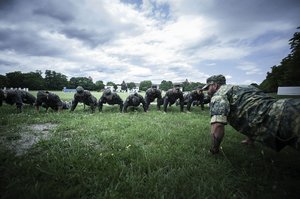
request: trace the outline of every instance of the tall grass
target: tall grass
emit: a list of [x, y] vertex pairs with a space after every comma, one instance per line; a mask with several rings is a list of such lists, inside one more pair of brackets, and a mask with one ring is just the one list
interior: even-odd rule
[[[0, 108], [0, 130], [1, 142], [0, 159], [1, 198], [8, 198], [258, 198], [296, 198], [300, 192], [298, 188], [300, 180], [300, 162], [299, 153], [288, 148], [278, 153], [272, 151], [258, 144], [251, 148], [244, 146], [239, 143], [244, 137], [227, 125], [226, 133], [222, 146], [222, 152], [218, 155], [213, 156], [209, 154], [210, 140], [209, 111], [207, 106], [203, 112], [199, 107], [192, 107], [192, 113], [179, 113], [179, 107], [171, 106], [167, 115], [157, 110], [153, 104], [149, 112], [144, 113], [141, 107], [126, 113], [119, 113], [119, 106], [105, 106], [102, 113], [96, 112], [92, 114], [80, 104], [72, 114], [68, 111], [57, 113], [52, 111], [36, 113], [32, 107], [26, 106], [23, 113], [17, 114], [14, 106], [4, 105]], [[47, 139], [41, 140], [21, 155], [17, 155], [15, 151], [10, 148], [8, 144], [18, 141], [29, 125], [51, 123], [57, 124], [56, 128], [50, 129], [50, 135]], [[65, 94], [58, 92], [62, 99], [68, 101], [72, 100], [73, 94]], [[99, 99], [100, 93], [92, 93]], [[31, 132], [37, 134], [43, 132]], [[122, 98], [127, 96], [123, 93]]]

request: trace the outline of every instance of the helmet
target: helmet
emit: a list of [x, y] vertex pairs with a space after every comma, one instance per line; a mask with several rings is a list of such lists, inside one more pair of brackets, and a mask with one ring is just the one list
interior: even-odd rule
[[77, 93], [83, 93], [84, 90], [82, 86], [78, 86], [76, 89]]

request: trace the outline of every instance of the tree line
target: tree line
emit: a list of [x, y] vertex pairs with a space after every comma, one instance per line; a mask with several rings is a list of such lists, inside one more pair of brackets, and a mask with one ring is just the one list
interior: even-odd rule
[[[83, 86], [84, 89], [94, 91], [100, 91], [104, 89], [105, 85], [102, 80], [97, 81], [94, 83], [92, 77], [71, 77], [69, 81], [66, 75], [55, 71], [50, 70], [46, 70], [44, 77], [42, 71], [38, 70], [34, 72], [22, 73], [21, 71], [17, 71], [6, 73], [6, 75], [0, 75], [0, 88], [28, 88], [31, 90], [50, 90], [54, 91], [57, 90], [61, 90], [65, 87], [72, 89], [75, 89], [78, 85]], [[204, 84], [197, 82], [190, 82], [187, 80], [182, 83], [183, 91], [190, 91], [194, 89], [199, 86], [203, 86]], [[126, 91], [137, 87], [137, 84], [133, 82], [127, 82], [123, 81], [120, 85], [122, 90]], [[139, 90], [145, 91], [153, 85], [151, 80], [144, 80], [139, 83]], [[158, 85], [160, 89], [165, 91], [173, 87], [173, 82], [164, 80]], [[110, 81], [106, 83], [106, 87], [107, 86], [112, 86], [116, 90], [118, 86], [115, 82]]]
[[[283, 58], [280, 64], [275, 66], [271, 67], [271, 72], [267, 72], [267, 74], [266, 78], [259, 86], [261, 89], [267, 92], [277, 92], [277, 88], [280, 86], [300, 86], [300, 36], [300, 32], [295, 32], [293, 36], [289, 41], [291, 52], [286, 56], [288, 57]], [[297, 28], [299, 31], [300, 27]]]
[[[9, 88], [28, 88], [31, 90], [61, 90], [65, 87], [73, 89], [80, 85], [88, 90], [97, 91], [104, 89], [105, 85], [101, 80], [97, 81], [94, 83], [91, 77], [73, 77], [68, 80], [66, 75], [55, 71], [47, 70], [45, 72], [45, 77], [43, 78], [42, 71], [38, 70], [34, 72], [24, 73], [20, 71], [11, 72], [4, 75], [0, 75], [0, 88], [6, 87]], [[277, 92], [278, 86], [300, 86], [300, 32], [295, 32], [293, 36], [289, 41], [291, 52], [284, 58], [282, 60], [280, 64], [271, 67], [271, 72], [267, 72], [266, 78], [260, 85], [254, 84], [264, 91], [269, 92]], [[198, 82], [190, 82], [187, 80], [182, 83], [183, 91], [190, 91], [199, 86], [203, 86], [205, 84]], [[152, 86], [152, 82], [149, 80], [144, 80], [139, 83], [139, 90], [145, 91]], [[159, 85], [160, 89], [165, 91], [173, 87], [173, 82], [164, 80]], [[137, 85], [133, 82], [126, 83], [124, 80], [121, 85], [121, 90], [134, 89]], [[111, 81], [106, 84], [108, 86], [112, 86], [117, 90], [117, 84]], [[300, 27], [296, 28], [300, 30]]]

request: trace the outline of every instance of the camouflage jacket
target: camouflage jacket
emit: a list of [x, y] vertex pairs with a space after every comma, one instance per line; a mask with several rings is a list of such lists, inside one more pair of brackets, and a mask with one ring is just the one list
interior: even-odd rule
[[0, 99], [1, 97], [0, 101], [1, 99], [0, 105], [2, 105], [2, 101], [5, 101], [6, 103], [11, 105], [16, 104], [18, 111], [20, 112], [22, 111], [22, 107], [23, 103], [21, 93], [17, 90], [1, 90], [1, 94]]
[[92, 107], [93, 110], [96, 105], [97, 105], [97, 101], [96, 97], [93, 96], [90, 92], [91, 91], [85, 90], [84, 89], [83, 93], [76, 93], [74, 94], [74, 98], [72, 102], [71, 112], [72, 111], [76, 108], [76, 107], [79, 102], [84, 103], [84, 104]]
[[152, 102], [157, 98], [159, 100], [163, 99], [162, 98], [161, 91], [158, 89], [154, 90], [153, 88], [150, 88], [146, 90], [145, 97], [145, 101], [148, 103]]
[[46, 108], [50, 107], [51, 108], [54, 110], [62, 109], [63, 107], [63, 103], [58, 95], [49, 92], [48, 96], [47, 93], [43, 91], [38, 91], [36, 100], [35, 105], [37, 107], [42, 106]]
[[135, 93], [130, 95], [126, 98], [126, 99], [124, 103], [123, 110], [123, 112], [127, 112], [127, 108], [128, 106], [132, 106], [136, 107], [140, 105], [141, 102], [143, 105], [144, 110], [146, 113], [147, 109], [147, 106], [145, 101], [142, 95], [138, 94], [139, 93]]
[[102, 111], [103, 104], [108, 103], [106, 104], [112, 105], [116, 104], [120, 105], [120, 111], [122, 111], [123, 105], [123, 101], [120, 96], [116, 93], [112, 93], [108, 94], [104, 93], [103, 94], [99, 100], [98, 103], [99, 111]]
[[36, 101], [36, 97], [29, 93], [29, 92], [21, 90], [17, 90], [17, 91], [21, 96], [23, 103], [27, 104], [34, 105], [35, 101]]
[[[219, 122], [225, 124], [229, 123], [233, 128], [242, 133], [249, 136], [257, 136], [265, 132], [265, 121], [270, 117], [270, 113], [276, 109], [276, 114], [281, 114], [283, 107], [278, 106], [274, 107], [275, 99], [267, 95], [253, 86], [243, 86], [223, 85], [213, 96], [211, 99], [210, 105], [211, 123]], [[275, 124], [274, 120], [274, 132], [277, 132], [279, 124]]]

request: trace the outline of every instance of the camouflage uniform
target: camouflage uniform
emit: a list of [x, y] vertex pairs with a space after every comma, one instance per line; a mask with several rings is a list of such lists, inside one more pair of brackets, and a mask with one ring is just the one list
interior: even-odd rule
[[37, 96], [36, 103], [35, 101], [36, 110], [39, 111], [39, 107], [41, 106], [47, 109], [46, 110], [47, 112], [49, 107], [54, 110], [56, 111], [61, 110], [66, 106], [64, 102], [62, 102], [59, 96], [53, 93], [51, 93], [47, 91], [38, 91]]
[[108, 103], [110, 105], [118, 104], [120, 107], [120, 112], [122, 112], [123, 105], [123, 101], [120, 96], [116, 93], [113, 93], [108, 89], [104, 91], [102, 96], [101, 97], [98, 102], [99, 111], [101, 112], [102, 110], [103, 104]]
[[80, 86], [79, 85], [76, 89], [77, 93], [74, 94], [74, 98], [72, 102], [71, 111], [74, 111], [79, 101], [80, 102], [91, 107], [91, 111], [94, 113], [97, 106], [97, 101], [96, 97], [95, 97], [87, 90], [85, 90]]
[[157, 90], [157, 86], [152, 86], [152, 88], [147, 89], [145, 95], [145, 99], [147, 107], [147, 111], [149, 108], [150, 103], [154, 101], [157, 97], [157, 110], [160, 110], [160, 106], [162, 105], [162, 97], [161, 92], [158, 88]]
[[186, 102], [187, 106], [187, 110], [190, 111], [191, 106], [194, 101], [196, 101], [201, 105], [201, 109], [204, 110], [204, 95], [202, 91], [197, 89], [198, 90], [193, 90], [193, 91], [189, 93], [184, 96], [184, 101]]
[[167, 91], [164, 97], [164, 111], [167, 112], [167, 108], [168, 104], [170, 106], [175, 103], [178, 98], [180, 100], [179, 104], [180, 102], [180, 111], [183, 112], [184, 100], [182, 91], [180, 91], [179, 87], [175, 87], [177, 88], [170, 89]]
[[23, 103], [22, 98], [21, 92], [20, 92], [17, 90], [0, 90], [0, 106], [2, 106], [2, 101], [4, 101], [8, 104], [12, 105], [16, 104], [17, 110], [19, 113], [22, 112]]
[[36, 97], [29, 93], [29, 92], [21, 90], [17, 90], [17, 92], [21, 95], [22, 101], [23, 103], [27, 104], [34, 105], [35, 101], [36, 101]]
[[261, 142], [279, 152], [284, 146], [289, 145], [293, 146], [299, 150], [300, 150], [299, 141], [298, 141], [300, 134], [300, 99], [276, 99], [267, 95], [253, 86], [244, 86], [222, 85], [218, 91], [213, 96], [210, 103], [211, 123], [219, 122], [225, 124], [229, 123], [231, 126], [239, 132], [246, 135], [251, 138]]
[[143, 106], [145, 113], [147, 110], [147, 106], [145, 101], [142, 95], [137, 94], [139, 93], [135, 93], [130, 95], [126, 98], [126, 99], [124, 103], [123, 110], [123, 112], [127, 112], [127, 107], [130, 106], [138, 107], [142, 102]]

